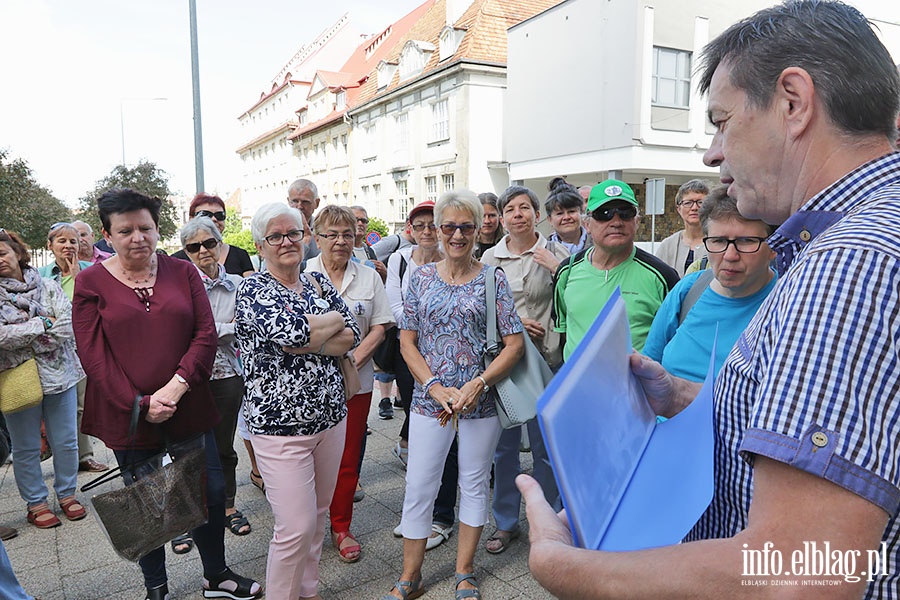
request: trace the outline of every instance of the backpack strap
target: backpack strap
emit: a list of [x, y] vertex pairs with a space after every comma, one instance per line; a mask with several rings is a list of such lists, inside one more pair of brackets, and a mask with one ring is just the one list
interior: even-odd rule
[[497, 266], [488, 265], [485, 277], [486, 322], [486, 340], [485, 353], [494, 358], [500, 352], [500, 343], [497, 326], [497, 318], [496, 297], [497, 293], [496, 280]]
[[710, 269], [705, 269], [691, 286], [688, 292], [682, 301], [681, 308], [679, 315], [679, 326], [683, 323], [692, 307], [696, 304], [702, 294], [709, 286], [714, 277], [714, 272]]

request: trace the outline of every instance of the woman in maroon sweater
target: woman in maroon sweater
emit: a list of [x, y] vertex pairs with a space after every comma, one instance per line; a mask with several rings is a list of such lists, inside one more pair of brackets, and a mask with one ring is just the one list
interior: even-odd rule
[[[260, 585], [228, 570], [224, 555], [224, 481], [212, 430], [219, 418], [208, 384], [217, 345], [215, 325], [205, 289], [195, 268], [189, 263], [157, 254], [158, 222], [161, 201], [128, 189], [114, 189], [103, 194], [97, 201], [105, 238], [117, 252], [92, 271], [85, 270], [77, 280], [73, 304], [73, 321], [80, 358], [89, 377], [82, 428], [84, 432], [99, 438], [112, 448], [120, 465], [127, 459], [134, 462], [162, 451], [162, 431], [174, 442], [204, 432], [206, 449], [209, 521], [191, 532], [200, 552], [204, 571], [203, 596], [247, 600], [260, 596]], [[139, 560], [147, 590], [147, 600], [166, 600], [168, 592], [164, 549], [159, 547]], [[129, 435], [131, 413], [136, 397], [140, 397], [141, 417], [133, 441]]]

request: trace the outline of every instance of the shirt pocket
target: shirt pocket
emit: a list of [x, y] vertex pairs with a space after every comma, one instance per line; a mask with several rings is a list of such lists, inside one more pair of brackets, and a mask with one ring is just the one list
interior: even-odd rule
[[346, 304], [351, 313], [354, 317], [360, 329], [361, 335], [361, 339], [365, 337], [369, 331], [374, 301], [372, 297], [361, 297], [358, 295], [348, 295], [345, 299]]

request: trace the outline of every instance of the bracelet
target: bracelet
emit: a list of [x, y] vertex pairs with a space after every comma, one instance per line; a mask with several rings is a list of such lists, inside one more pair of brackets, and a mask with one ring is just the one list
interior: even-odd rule
[[53, 324], [51, 320], [47, 317], [43, 316], [38, 317], [42, 320], [44, 327], [45, 331], [50, 329], [51, 328]]
[[190, 386], [186, 379], [181, 376], [180, 374], [176, 373], [174, 376], [177, 381], [185, 386], [186, 386], [187, 390], [190, 391]]
[[482, 384], [483, 384], [483, 388], [482, 393], [487, 393], [490, 389], [490, 387], [487, 383], [485, 379], [482, 375], [478, 375], [476, 378], [481, 380]]
[[431, 388], [436, 384], [440, 383], [439, 377], [433, 376], [423, 384], [424, 392], [427, 396], [429, 393]]
[[327, 343], [328, 342], [324, 342], [318, 351], [317, 353], [321, 355], [322, 354], [324, 354], [325, 347]]

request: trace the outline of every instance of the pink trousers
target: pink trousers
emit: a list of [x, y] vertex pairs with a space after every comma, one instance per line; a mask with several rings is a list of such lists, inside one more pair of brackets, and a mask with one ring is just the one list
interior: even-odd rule
[[265, 482], [266, 494], [274, 515], [274, 529], [267, 560], [266, 588], [266, 600], [295, 600], [299, 597], [312, 597], [318, 593], [319, 564], [323, 543], [326, 512], [333, 496], [345, 440], [346, 419], [334, 427], [311, 436], [284, 436], [250, 435], [260, 472]]

